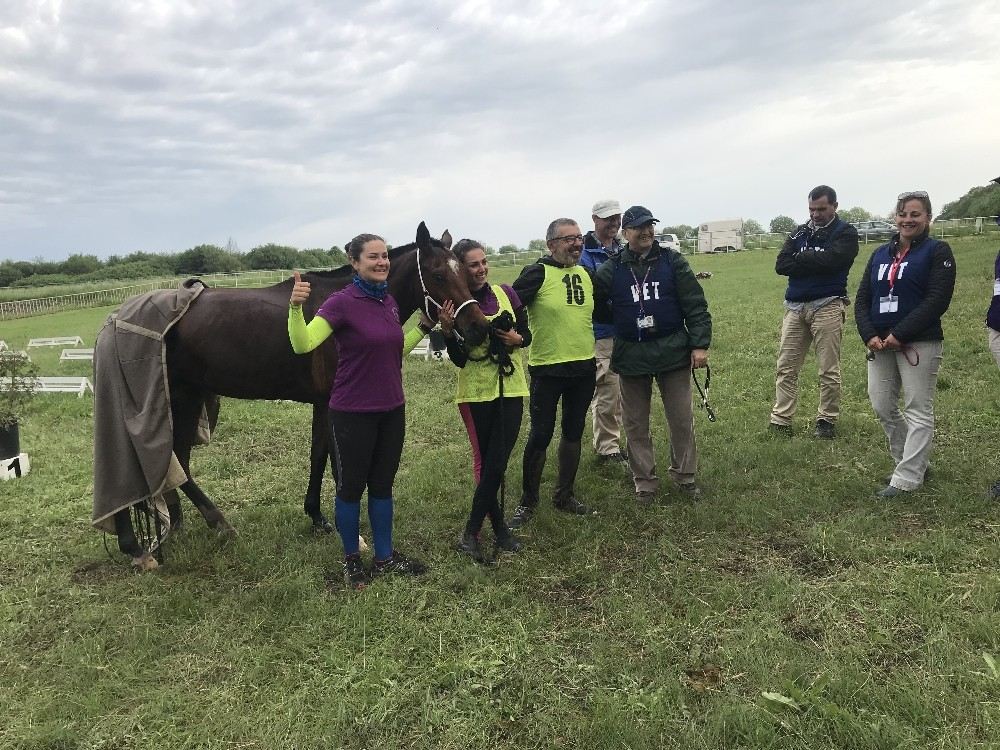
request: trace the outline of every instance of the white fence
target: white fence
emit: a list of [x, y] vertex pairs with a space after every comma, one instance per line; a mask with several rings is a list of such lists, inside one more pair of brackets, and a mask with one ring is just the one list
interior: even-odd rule
[[[174, 277], [135, 285], [48, 297], [0, 302], [0, 320], [19, 318], [81, 308], [117, 305], [134, 296], [156, 290], [177, 288], [186, 277]], [[240, 273], [210, 274], [200, 276], [209, 286], [226, 288], [257, 287], [278, 283], [292, 276], [292, 270], [261, 270]]]

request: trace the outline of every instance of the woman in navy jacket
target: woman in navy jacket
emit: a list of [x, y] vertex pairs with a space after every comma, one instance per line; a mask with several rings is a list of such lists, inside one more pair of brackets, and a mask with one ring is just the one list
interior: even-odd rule
[[[886, 486], [876, 493], [881, 498], [897, 497], [920, 487], [924, 481], [933, 442], [934, 424], [933, 404], [943, 347], [941, 317], [949, 307], [954, 289], [956, 270], [954, 255], [948, 244], [929, 237], [932, 208], [927, 192], [915, 191], [901, 194], [897, 199], [896, 214], [897, 233], [890, 242], [878, 248], [868, 261], [855, 301], [855, 314], [858, 331], [868, 350], [868, 390], [870, 401], [885, 431], [895, 468]], [[902, 392], [903, 408], [898, 405]]]
[[[998, 253], [995, 263], [993, 294], [987, 314], [988, 341], [990, 350], [998, 366], [1000, 366], [1000, 253]], [[989, 493], [992, 498], [1000, 500], [1000, 481], [996, 481], [990, 489]], [[996, 222], [1000, 225], [1000, 217]]]

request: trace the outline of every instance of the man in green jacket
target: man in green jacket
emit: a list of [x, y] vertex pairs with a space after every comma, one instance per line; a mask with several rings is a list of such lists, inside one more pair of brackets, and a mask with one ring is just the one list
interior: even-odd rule
[[652, 384], [655, 379], [664, 407], [670, 434], [670, 475], [680, 491], [693, 499], [701, 493], [695, 481], [697, 455], [694, 432], [690, 369], [706, 367], [713, 326], [703, 290], [682, 254], [661, 246], [653, 239], [656, 220], [647, 208], [633, 205], [623, 214], [622, 223], [627, 244], [618, 257], [603, 264], [594, 276], [595, 319], [610, 318], [615, 329], [611, 368], [618, 373], [622, 399], [623, 424], [628, 442], [628, 458], [639, 503], [651, 505], [659, 488], [650, 428]]

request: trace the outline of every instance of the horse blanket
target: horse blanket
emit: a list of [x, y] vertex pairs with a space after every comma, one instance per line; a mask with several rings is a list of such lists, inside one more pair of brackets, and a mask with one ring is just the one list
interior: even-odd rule
[[188, 279], [177, 290], [159, 290], [129, 299], [108, 318], [97, 338], [94, 355], [94, 489], [92, 523], [96, 528], [115, 534], [114, 513], [144, 501], [159, 515], [164, 529], [169, 528], [169, 517], [163, 495], [185, 483], [186, 476], [173, 452], [173, 434], [166, 360], [165, 336], [205, 288], [199, 279]]

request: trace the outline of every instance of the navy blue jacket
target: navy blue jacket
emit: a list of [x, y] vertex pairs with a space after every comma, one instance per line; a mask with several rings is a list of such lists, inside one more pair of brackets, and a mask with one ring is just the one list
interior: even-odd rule
[[855, 317], [859, 334], [865, 343], [875, 336], [885, 339], [891, 332], [902, 344], [919, 341], [944, 339], [940, 319], [948, 308], [953, 294], [956, 275], [956, 264], [951, 248], [946, 242], [930, 238], [926, 233], [915, 239], [902, 263], [892, 293], [899, 299], [896, 313], [880, 313], [880, 298], [889, 295], [889, 268], [898, 251], [899, 235], [874, 251], [867, 264], [855, 299]]
[[994, 289], [995, 293], [992, 298], [990, 306], [987, 313], [987, 325], [994, 330], [1000, 332], [1000, 254], [999, 252], [995, 262], [995, 276]]
[[[579, 264], [594, 273], [602, 264], [611, 258], [617, 257], [621, 250], [621, 246], [617, 238], [613, 238], [610, 253], [602, 247], [593, 230], [591, 230], [584, 236], [584, 247], [581, 253]], [[614, 325], [594, 321], [593, 326], [596, 340], [614, 337]]]
[[[674, 270], [670, 255], [662, 252], [655, 255], [648, 264], [615, 263], [608, 296], [612, 307], [615, 335], [627, 341], [637, 341], [660, 338], [675, 333], [684, 327], [684, 317], [677, 296]], [[638, 318], [652, 316], [655, 323], [655, 329], [639, 329], [637, 324]]]
[[858, 231], [851, 225], [837, 217], [825, 227], [813, 230], [808, 224], [801, 225], [786, 240], [775, 262], [776, 273], [790, 277], [784, 299], [794, 302], [805, 302], [828, 297], [842, 297], [847, 295], [847, 280], [850, 269], [858, 253]]

